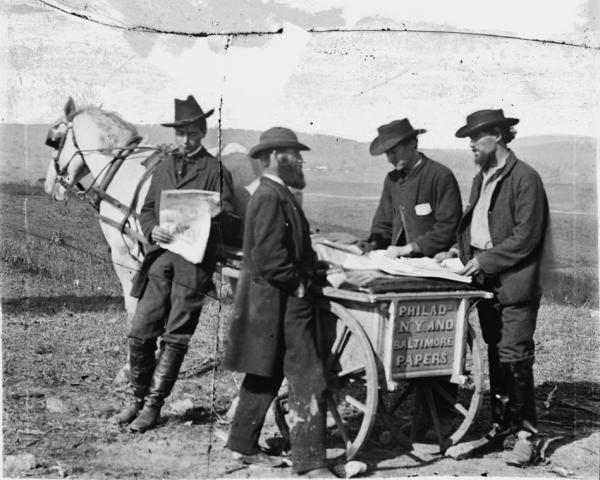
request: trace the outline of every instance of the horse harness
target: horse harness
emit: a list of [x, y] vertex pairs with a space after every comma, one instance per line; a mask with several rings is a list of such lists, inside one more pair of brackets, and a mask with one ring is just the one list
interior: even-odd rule
[[[148, 246], [150, 242], [139, 232], [131, 228], [129, 218], [133, 217], [138, 222], [139, 216], [136, 210], [139, 200], [139, 196], [142, 187], [158, 166], [170, 152], [170, 148], [164, 145], [158, 147], [139, 147], [142, 136], [134, 136], [124, 147], [113, 147], [117, 152], [102, 170], [92, 181], [91, 185], [86, 189], [78, 181], [75, 192], [79, 199], [88, 199], [94, 209], [99, 212], [101, 202], [104, 201], [123, 212], [123, 221], [119, 222], [99, 214], [100, 221], [115, 228], [121, 233], [140, 243], [144, 246]], [[50, 130], [45, 143], [57, 151], [54, 161], [54, 165], [57, 175], [56, 182], [62, 185], [67, 190], [72, 191], [71, 186], [63, 178], [66, 173], [71, 162], [78, 154], [85, 163], [84, 152], [97, 152], [104, 149], [98, 149], [82, 150], [78, 145], [71, 122], [62, 122]], [[143, 163], [146, 169], [136, 186], [130, 205], [126, 205], [108, 193], [107, 189], [125, 160], [133, 153], [138, 153], [144, 151], [155, 151]], [[60, 155], [64, 147], [69, 129], [71, 133], [76, 151], [62, 168], [59, 164]], [[106, 172], [100, 183], [96, 186], [96, 181], [106, 169]], [[91, 192], [91, 199], [87, 196]], [[63, 125], [67, 128], [59, 128]]]

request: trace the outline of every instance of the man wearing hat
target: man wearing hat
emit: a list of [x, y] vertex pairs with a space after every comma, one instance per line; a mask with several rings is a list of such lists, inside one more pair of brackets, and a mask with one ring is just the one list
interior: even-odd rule
[[[172, 390], [189, 343], [197, 325], [206, 293], [213, 289], [212, 278], [216, 262], [216, 249], [223, 219], [233, 213], [231, 174], [204, 149], [201, 142], [207, 132], [206, 120], [214, 111], [203, 112], [192, 95], [185, 100], [175, 99], [175, 121], [161, 125], [175, 129], [176, 150], [159, 164], [154, 174], [140, 214], [141, 227], [151, 246], [146, 253], [140, 273], [135, 277], [131, 295], [140, 299], [128, 334], [130, 358], [129, 404], [114, 418], [117, 423], [130, 424], [131, 431], [142, 432], [155, 426], [165, 399]], [[220, 192], [222, 212], [213, 223], [202, 263], [194, 264], [156, 244], [169, 244], [174, 238], [169, 231], [159, 226], [161, 191], [171, 189], [194, 189]], [[157, 337], [162, 337], [159, 357], [155, 360]]]
[[404, 118], [379, 127], [377, 136], [370, 146], [370, 154], [375, 155], [386, 154], [394, 169], [386, 176], [380, 201], [374, 216], [369, 239], [358, 244], [364, 251], [387, 248], [387, 256], [394, 258], [401, 256], [433, 256], [437, 253], [450, 247], [454, 241], [456, 230], [461, 214], [461, 199], [458, 185], [450, 168], [430, 159], [417, 150], [418, 144], [417, 136], [427, 131], [423, 129], [414, 129], [408, 119]]
[[266, 414], [285, 376], [289, 384], [290, 428], [293, 468], [296, 473], [319, 477], [333, 476], [326, 468], [324, 441], [325, 425], [323, 393], [326, 386], [321, 362], [318, 357], [313, 333], [314, 329], [313, 302], [310, 286], [317, 259], [311, 245], [308, 223], [290, 188], [303, 189], [305, 185], [300, 151], [308, 150], [290, 129], [275, 126], [263, 133], [258, 144], [249, 151], [251, 157], [258, 158], [262, 172], [258, 186], [250, 198], [246, 211], [242, 266], [236, 294], [224, 360], [225, 368], [246, 373], [239, 393], [239, 403], [232, 423], [227, 445], [243, 463], [281, 464], [261, 451], [258, 442]]
[[535, 460], [535, 452], [540, 440], [537, 436], [535, 395], [533, 373], [534, 351], [534, 333], [541, 295], [540, 274], [548, 244], [549, 209], [545, 191], [540, 177], [534, 169], [517, 158], [507, 145], [516, 136], [513, 127], [520, 121], [514, 118], [505, 117], [502, 109], [477, 111], [468, 116], [466, 124], [455, 133], [458, 138], [469, 137], [475, 163], [481, 169], [474, 178], [469, 201], [458, 228], [458, 242], [452, 249], [437, 256], [438, 260], [458, 255], [465, 264], [463, 274], [472, 275], [479, 285], [494, 292], [494, 299], [479, 302], [477, 306], [484, 340], [488, 345], [491, 408], [494, 427], [488, 436], [494, 439], [493, 444], [508, 446], [514, 445], [507, 463], [523, 466]]

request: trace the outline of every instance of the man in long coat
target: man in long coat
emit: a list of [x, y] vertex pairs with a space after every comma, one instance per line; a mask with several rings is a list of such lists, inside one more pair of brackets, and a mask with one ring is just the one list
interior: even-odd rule
[[258, 441], [267, 411], [285, 376], [289, 382], [290, 428], [293, 468], [296, 473], [320, 477], [332, 475], [326, 468], [324, 441], [325, 428], [323, 394], [326, 385], [321, 362], [317, 354], [314, 335], [313, 301], [310, 289], [310, 279], [315, 267], [316, 258], [311, 246], [308, 221], [289, 187], [301, 189], [305, 186], [300, 151], [309, 149], [298, 141], [296, 135], [288, 128], [276, 127], [262, 133], [259, 144], [250, 150], [250, 155], [260, 160], [263, 171], [259, 184], [249, 201], [246, 212], [242, 268], [236, 294], [224, 364], [225, 368], [246, 373], [239, 394], [239, 403], [231, 427], [228, 445], [236, 457], [247, 463], [273, 464], [272, 460], [260, 450]]
[[[175, 129], [175, 138], [178, 149], [158, 166], [154, 174], [140, 214], [141, 227], [151, 246], [146, 253], [140, 272], [135, 279], [131, 295], [140, 298], [128, 335], [130, 358], [129, 404], [115, 417], [116, 423], [129, 424], [132, 431], [142, 432], [155, 426], [165, 399], [172, 390], [192, 336], [197, 325], [205, 295], [213, 289], [212, 278], [216, 263], [216, 248], [224, 219], [233, 213], [231, 175], [204, 148], [201, 142], [206, 133], [206, 119], [214, 110], [204, 113], [192, 95], [185, 100], [175, 99], [175, 122], [162, 124]], [[171, 232], [159, 226], [161, 192], [169, 189], [185, 190], [194, 189], [220, 192], [222, 212], [211, 228], [203, 259], [198, 265], [156, 244], [169, 244], [173, 239]], [[155, 360], [157, 337], [162, 337], [160, 356]]]
[[378, 128], [378, 135], [369, 147], [372, 155], [385, 154], [394, 168], [385, 178], [382, 195], [373, 219], [370, 236], [367, 240], [358, 244], [365, 250], [387, 248], [387, 256], [394, 258], [401, 256], [427, 256], [432, 257], [437, 253], [447, 249], [454, 243], [456, 230], [462, 211], [460, 192], [456, 179], [449, 168], [427, 157], [418, 150], [418, 135], [427, 132], [423, 129], [414, 129], [407, 118], [391, 122]]
[[537, 436], [536, 409], [533, 372], [534, 354], [534, 333], [541, 295], [541, 272], [547, 252], [549, 217], [549, 208], [542, 180], [534, 169], [517, 158], [507, 145], [516, 135], [512, 128], [519, 120], [515, 118], [506, 118], [502, 110], [480, 110], [468, 116], [467, 123], [456, 132], [458, 138], [469, 137], [474, 159], [480, 170], [474, 178], [469, 201], [459, 225], [457, 245], [448, 252], [438, 255], [437, 260], [458, 255], [466, 265], [462, 273], [473, 276], [478, 285], [494, 292], [494, 299], [479, 302], [477, 307], [484, 339], [488, 346], [490, 394], [494, 427], [490, 436], [495, 438], [497, 445], [514, 446], [507, 463], [523, 466], [534, 460], [539, 440]]

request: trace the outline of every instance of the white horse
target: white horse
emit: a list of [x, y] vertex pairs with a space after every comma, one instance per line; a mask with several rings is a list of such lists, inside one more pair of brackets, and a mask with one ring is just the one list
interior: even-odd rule
[[[68, 189], [72, 190], [85, 175], [90, 174], [93, 179], [87, 194], [100, 195], [97, 199], [101, 229], [110, 249], [113, 266], [122, 287], [129, 329], [137, 304], [137, 299], [130, 296], [133, 277], [139, 269], [143, 256], [139, 242], [144, 240], [137, 217], [143, 204], [150, 182], [152, 167], [160, 161], [161, 155], [169, 149], [138, 145], [139, 136], [136, 127], [116, 114], [93, 106], [78, 108], [70, 97], [64, 108], [64, 115], [50, 129], [46, 143], [54, 149], [53, 157], [48, 167], [44, 190], [55, 200], [64, 201]], [[237, 192], [236, 207], [240, 210], [244, 209], [243, 194], [244, 186], [256, 179], [256, 166], [247, 158], [245, 146], [230, 143], [221, 152], [222, 161], [232, 173], [234, 188]], [[118, 373], [115, 383], [119, 384], [125, 381], [128, 365]], [[216, 154], [218, 149], [211, 149], [211, 153]]]
[[[98, 188], [109, 179], [110, 165], [114, 165], [117, 157], [132, 140], [139, 139], [137, 128], [114, 113], [104, 111], [96, 107], [85, 107], [78, 110], [70, 97], [64, 108], [64, 116], [50, 130], [47, 143], [56, 149], [48, 169], [45, 184], [45, 191], [55, 200], [64, 201], [68, 189], [74, 188], [81, 178], [90, 173], [93, 179], [92, 186]], [[143, 179], [146, 168], [142, 163], [157, 150], [153, 148], [138, 146], [129, 151], [110, 181], [104, 188], [105, 192], [118, 202], [103, 200], [99, 202], [100, 224], [104, 236], [110, 247], [111, 259], [123, 290], [129, 328], [138, 300], [129, 295], [133, 277], [140, 266], [142, 257], [138, 241], [130, 236], [123, 233], [116, 226], [127, 220], [130, 231], [133, 235], [142, 232], [135, 217], [141, 208], [149, 186], [149, 177], [140, 186], [137, 205], [133, 212], [128, 213], [127, 208], [131, 205], [138, 183]]]

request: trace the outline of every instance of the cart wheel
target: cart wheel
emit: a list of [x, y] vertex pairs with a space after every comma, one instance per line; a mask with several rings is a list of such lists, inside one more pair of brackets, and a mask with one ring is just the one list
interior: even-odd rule
[[464, 382], [459, 385], [448, 383], [448, 377], [422, 378], [408, 381], [400, 393], [389, 394], [387, 399], [380, 404], [382, 421], [386, 424], [379, 437], [380, 441], [394, 437], [402, 443], [412, 443], [417, 440], [421, 443], [437, 443], [442, 451], [459, 442], [471, 425], [481, 405], [483, 397], [483, 382], [480, 347], [474, 329], [468, 324], [466, 349], [464, 361]]
[[[343, 457], [350, 459], [354, 457], [367, 440], [375, 419], [378, 400], [378, 385], [377, 366], [371, 344], [362, 327], [346, 309], [337, 303], [323, 301], [318, 310], [319, 325], [317, 336], [319, 351], [324, 363], [324, 371], [327, 382], [326, 403], [327, 413], [326, 418], [327, 430], [326, 445], [328, 460]], [[278, 396], [274, 404], [275, 419], [285, 442], [289, 442], [289, 429], [285, 416], [287, 412], [287, 392]]]
[[320, 310], [319, 341], [328, 388], [327, 403], [327, 441], [328, 457], [338, 457], [345, 456], [348, 460], [354, 457], [367, 440], [375, 419], [378, 402], [378, 373], [376, 361], [370, 340], [357, 320], [340, 304], [327, 301]]

